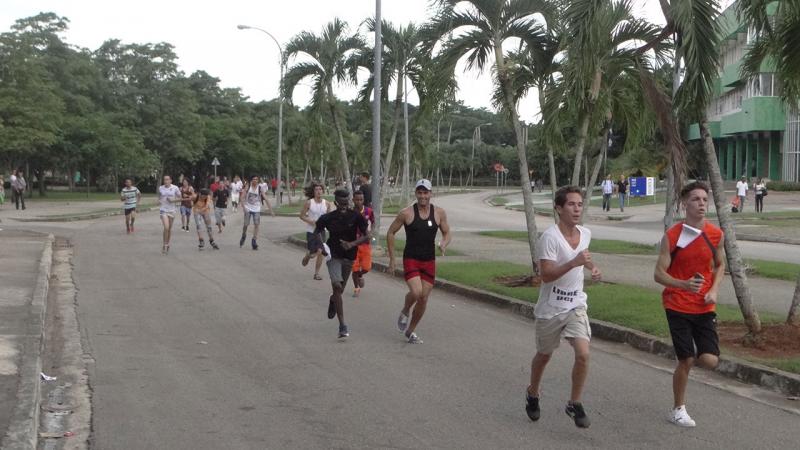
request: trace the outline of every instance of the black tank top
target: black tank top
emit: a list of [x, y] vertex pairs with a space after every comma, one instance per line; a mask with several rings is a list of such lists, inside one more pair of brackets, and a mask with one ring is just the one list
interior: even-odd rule
[[430, 205], [429, 215], [427, 219], [422, 219], [419, 213], [418, 204], [413, 204], [414, 218], [410, 224], [404, 224], [406, 236], [406, 243], [403, 255], [403, 258], [415, 259], [422, 261], [430, 261], [435, 259], [435, 240], [439, 227], [435, 219], [434, 206]]

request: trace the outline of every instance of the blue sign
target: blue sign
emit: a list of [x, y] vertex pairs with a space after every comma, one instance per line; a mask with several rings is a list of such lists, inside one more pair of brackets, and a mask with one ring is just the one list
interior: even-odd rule
[[644, 197], [648, 195], [647, 188], [647, 177], [629, 177], [629, 195], [632, 197]]

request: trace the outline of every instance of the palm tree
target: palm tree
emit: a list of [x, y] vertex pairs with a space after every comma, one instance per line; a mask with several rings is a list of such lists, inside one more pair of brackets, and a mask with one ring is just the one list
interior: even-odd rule
[[[495, 84], [502, 92], [500, 105], [514, 129], [519, 165], [532, 267], [534, 274], [538, 274], [536, 255], [537, 230], [535, 220], [525, 144], [517, 109], [518, 96], [514, 89], [510, 72], [510, 62], [502, 46], [510, 39], [518, 39], [522, 47], [537, 47], [542, 44], [544, 33], [543, 25], [535, 15], [542, 14], [546, 21], [553, 10], [549, 2], [541, 0], [470, 0], [466, 1], [452, 0], [437, 0], [439, 9], [436, 15], [425, 28], [430, 37], [427, 45], [431, 50], [437, 42], [443, 41], [443, 46], [436, 58], [444, 73], [449, 75], [453, 73], [459, 60], [466, 55], [467, 68], [482, 70], [492, 66]], [[489, 64], [489, 58], [494, 55], [494, 64]]]
[[698, 122], [719, 222], [725, 236], [724, 242], [727, 261], [737, 299], [749, 332], [745, 339], [746, 343], [752, 342], [762, 330], [759, 316], [753, 304], [733, 222], [724, 195], [724, 186], [718, 163], [714, 143], [711, 136], [706, 109], [711, 97], [714, 80], [718, 75], [719, 47], [720, 39], [719, 6], [716, 0], [673, 0], [669, 6], [667, 29], [671, 28], [678, 36], [679, 46], [677, 50], [682, 57], [686, 75], [676, 93], [676, 109], [687, 118]]
[[290, 40], [285, 49], [286, 59], [296, 57], [301, 54], [307, 56], [310, 60], [298, 62], [288, 69], [282, 81], [285, 98], [291, 100], [294, 88], [305, 78], [312, 78], [312, 110], [318, 111], [326, 105], [329, 109], [337, 135], [340, 149], [342, 169], [348, 190], [352, 192], [352, 179], [348, 159], [347, 149], [341, 123], [337, 113], [336, 100], [333, 88], [334, 82], [347, 83], [351, 80], [347, 75], [347, 63], [350, 53], [362, 49], [365, 45], [363, 39], [356, 34], [349, 35], [346, 22], [337, 18], [328, 23], [319, 36], [307, 31], [301, 32]]

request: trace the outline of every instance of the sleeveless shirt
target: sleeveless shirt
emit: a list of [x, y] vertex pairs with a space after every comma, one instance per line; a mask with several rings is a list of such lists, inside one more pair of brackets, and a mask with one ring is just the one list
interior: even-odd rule
[[406, 236], [406, 243], [403, 255], [403, 259], [413, 259], [423, 261], [430, 261], [435, 259], [435, 239], [440, 225], [436, 221], [434, 212], [435, 210], [434, 205], [430, 205], [428, 218], [424, 219], [420, 217], [418, 205], [416, 203], [413, 205], [414, 217], [410, 224], [404, 224]]

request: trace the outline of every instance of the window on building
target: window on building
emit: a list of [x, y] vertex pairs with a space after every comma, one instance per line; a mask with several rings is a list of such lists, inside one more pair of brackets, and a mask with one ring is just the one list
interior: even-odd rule
[[760, 90], [761, 96], [773, 96], [773, 79], [774, 77], [772, 73], [760, 73], [759, 78], [761, 88]]

